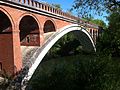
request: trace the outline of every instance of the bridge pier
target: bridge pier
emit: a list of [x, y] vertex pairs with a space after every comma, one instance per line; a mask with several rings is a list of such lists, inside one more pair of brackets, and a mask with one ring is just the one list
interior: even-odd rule
[[13, 46], [12, 44], [13, 48], [13, 59], [14, 63], [13, 64], [14, 68], [13, 72], [14, 71], [13, 73], [17, 73], [16, 72], [21, 70], [22, 66], [22, 56], [21, 52], [20, 43], [19, 31], [13, 31], [12, 34], [13, 43], [12, 41]]
[[1, 71], [2, 70], [6, 70], [4, 71], [10, 74], [11, 72], [12, 74], [14, 69], [13, 64], [13, 48], [12, 41], [13, 43], [12, 38], [12, 34], [11, 33], [9, 34], [1, 34], [0, 37], [0, 61], [2, 65]]
[[2, 65], [2, 68], [0, 68], [4, 71], [5, 69], [5, 73], [6, 71], [8, 75], [12, 75], [13, 74], [22, 68], [22, 63], [21, 56], [20, 52], [21, 53], [20, 49], [20, 45], [19, 32], [17, 31], [13, 31], [11, 32], [7, 32], [0, 35], [0, 61]]

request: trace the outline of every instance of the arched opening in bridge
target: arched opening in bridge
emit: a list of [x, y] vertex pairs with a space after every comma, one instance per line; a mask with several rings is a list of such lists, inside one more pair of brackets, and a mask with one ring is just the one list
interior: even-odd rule
[[54, 24], [51, 20], [47, 20], [44, 25], [44, 30], [43, 28], [44, 32], [45, 33], [57, 31], [55, 29], [55, 25]]
[[90, 33], [92, 37], [92, 29], [90, 29]]
[[10, 32], [11, 30], [11, 26], [12, 26], [10, 21], [7, 15], [1, 11], [0, 12], [0, 33]]
[[51, 48], [51, 50], [50, 48], [46, 55], [44, 59], [41, 61], [43, 62], [47, 60], [47, 61], [53, 58], [57, 58], [67, 56], [75, 55], [81, 52], [82, 50], [83, 52], [83, 49], [81, 43], [78, 38], [79, 37], [75, 37], [77, 36], [75, 32], [76, 31], [72, 31], [68, 33], [61, 37]]
[[21, 45], [26, 46], [39, 46], [40, 45], [40, 41], [39, 28], [37, 21], [31, 16], [27, 15], [28, 16], [24, 16], [21, 20], [19, 25], [20, 35], [20, 39]]
[[28, 60], [29, 62], [30, 57], [33, 55], [36, 50], [40, 45], [40, 38], [39, 25], [35, 18], [33, 16], [27, 15], [25, 16], [21, 19], [21, 20], [19, 24], [20, 36], [21, 51], [22, 53], [21, 52], [22, 56], [22, 62], [23, 68]]

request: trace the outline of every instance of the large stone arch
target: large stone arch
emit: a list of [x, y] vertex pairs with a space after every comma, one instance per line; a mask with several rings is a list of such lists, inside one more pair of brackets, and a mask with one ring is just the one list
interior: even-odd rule
[[54, 21], [54, 20], [47, 18], [44, 23], [43, 26], [43, 32], [46, 33], [51, 32], [55, 32], [56, 30], [56, 25]]
[[[61, 37], [70, 32], [75, 31], [75, 33], [79, 38], [80, 34], [82, 37], [82, 38], [80, 36], [79, 40], [82, 40], [82, 45], [83, 44], [85, 44], [84, 47], [85, 45], [85, 50], [92, 51], [96, 51], [96, 49], [93, 41], [88, 31], [78, 25], [74, 24], [76, 25], [70, 25], [63, 28], [59, 31], [57, 32], [52, 36], [48, 40], [42, 48], [42, 50], [40, 49], [38, 50], [35, 56], [33, 56], [35, 61], [33, 65], [31, 67], [28, 72], [27, 77], [24, 78], [23, 81], [27, 79], [27, 80], [31, 80], [30, 79], [38, 66], [48, 51]], [[88, 39], [89, 40], [84, 40], [82, 39]], [[83, 35], [81, 35], [82, 33]], [[79, 32], [81, 33], [78, 33]], [[84, 37], [85, 35], [85, 38]], [[90, 45], [87, 45], [88, 44]]]
[[22, 14], [20, 17], [22, 18], [19, 19], [18, 26], [20, 27], [18, 27], [20, 31], [20, 37], [21, 45], [28, 46], [40, 46], [40, 27], [41, 29], [39, 21], [36, 17], [36, 16], [30, 13], [24, 13], [26, 14]]

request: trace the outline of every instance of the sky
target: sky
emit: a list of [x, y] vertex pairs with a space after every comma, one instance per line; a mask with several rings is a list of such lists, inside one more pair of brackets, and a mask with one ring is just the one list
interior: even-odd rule
[[63, 10], [65, 11], [71, 8], [73, 4], [74, 0], [38, 0], [41, 1], [46, 2], [50, 4], [60, 4]]
[[[46, 2], [50, 4], [60, 4], [63, 10], [63, 11], [67, 11], [67, 10], [71, 9], [72, 6], [74, 2], [74, 0], [38, 0], [41, 1]], [[105, 12], [103, 16], [101, 16], [95, 15], [94, 18], [97, 19], [103, 20], [108, 26], [108, 22], [105, 17], [106, 16], [108, 15], [106, 14]], [[73, 15], [76, 15], [76, 12], [73, 12]]]

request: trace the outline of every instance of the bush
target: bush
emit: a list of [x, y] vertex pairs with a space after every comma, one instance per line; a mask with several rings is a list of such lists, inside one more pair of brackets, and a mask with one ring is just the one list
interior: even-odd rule
[[47, 89], [56, 90], [120, 90], [120, 66], [118, 62], [116, 61], [111, 60], [111, 59], [108, 55], [108, 57], [101, 56], [97, 57], [89, 56], [79, 55], [77, 56], [67, 57], [59, 59], [59, 62], [58, 60], [54, 60], [51, 62], [49, 61], [42, 63], [43, 64], [39, 67], [34, 76], [31, 80], [29, 84], [27, 89], [30, 90], [49, 90]]

